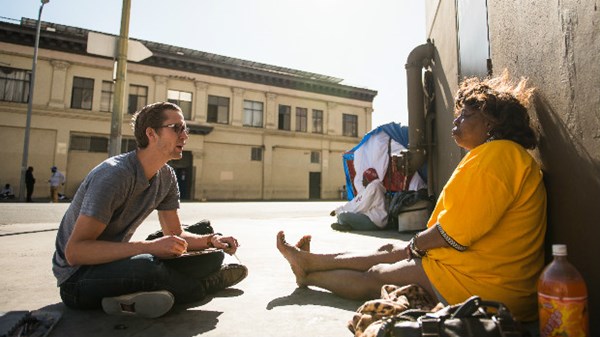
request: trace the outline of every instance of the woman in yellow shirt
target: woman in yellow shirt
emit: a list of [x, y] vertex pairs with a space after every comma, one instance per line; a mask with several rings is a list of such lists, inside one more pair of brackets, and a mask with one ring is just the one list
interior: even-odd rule
[[537, 319], [536, 282], [544, 262], [543, 243], [546, 227], [546, 195], [540, 167], [526, 150], [536, 148], [535, 134], [530, 126], [526, 105], [534, 89], [526, 88], [526, 79], [516, 84], [509, 81], [506, 73], [497, 78], [482, 80], [471, 78], [461, 83], [455, 102], [455, 118], [452, 134], [457, 145], [469, 151], [459, 164], [443, 189], [425, 230], [415, 235], [408, 245], [388, 244], [371, 253], [314, 254], [303, 248], [311, 238], [305, 236], [296, 247], [286, 243], [282, 231], [277, 236], [277, 247], [290, 264], [300, 287], [312, 285], [327, 289], [343, 297], [355, 299], [370, 299], [378, 297], [383, 284], [405, 285], [417, 283], [442, 302], [450, 304], [460, 303], [472, 295], [505, 303], [518, 320], [529, 321]]

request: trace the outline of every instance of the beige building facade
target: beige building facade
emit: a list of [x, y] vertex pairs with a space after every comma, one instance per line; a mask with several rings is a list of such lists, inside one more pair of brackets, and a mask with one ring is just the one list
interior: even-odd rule
[[[177, 174], [183, 200], [278, 200], [337, 199], [345, 180], [341, 155], [357, 144], [365, 133], [371, 130], [372, 103], [377, 91], [343, 85], [341, 79], [141, 40], [154, 53], [151, 57], [138, 63], [128, 62], [122, 133], [122, 153], [134, 149], [135, 141], [129, 124], [132, 113], [146, 104], [159, 101], [171, 101], [181, 106], [191, 132], [182, 160], [170, 162]], [[114, 95], [113, 59], [86, 53], [87, 30], [43, 22], [39, 50], [32, 110], [28, 166], [33, 166], [36, 179], [34, 198], [48, 198], [50, 167], [55, 165], [67, 176], [64, 193], [72, 197], [88, 172], [107, 157]], [[0, 150], [0, 184], [10, 183], [18, 191], [20, 179], [35, 30], [35, 21], [23, 19], [20, 25], [0, 22], [0, 131], [6, 143]]]

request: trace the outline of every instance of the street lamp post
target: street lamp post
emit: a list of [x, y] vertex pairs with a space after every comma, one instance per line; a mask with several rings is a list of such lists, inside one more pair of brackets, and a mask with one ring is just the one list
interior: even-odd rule
[[40, 5], [37, 23], [33, 58], [29, 90], [28, 103], [25, 131], [23, 153], [21, 168], [21, 176], [19, 188], [19, 197], [22, 202], [25, 198], [25, 177], [28, 164], [29, 139], [30, 135], [30, 129], [32, 109], [34, 89], [35, 85], [35, 78], [37, 62], [37, 58], [41, 26], [41, 16], [44, 5], [51, 0], [41, 0], [41, 5]]
[[128, 40], [130, 16], [131, 0], [123, 0], [121, 24], [118, 46], [117, 64], [114, 94], [113, 109], [111, 123], [111, 131], [109, 145], [109, 157], [117, 155], [121, 153], [123, 115], [125, 104], [125, 89], [127, 70]]

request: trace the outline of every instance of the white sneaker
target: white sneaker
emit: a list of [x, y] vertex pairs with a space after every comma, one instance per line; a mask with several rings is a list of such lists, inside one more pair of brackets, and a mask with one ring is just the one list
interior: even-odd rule
[[102, 299], [102, 308], [107, 314], [114, 315], [136, 316], [148, 318], [157, 318], [167, 313], [172, 307], [174, 303], [174, 297], [169, 291], [161, 290], [163, 291], [144, 292], [140, 292], [113, 297], [107, 297]]

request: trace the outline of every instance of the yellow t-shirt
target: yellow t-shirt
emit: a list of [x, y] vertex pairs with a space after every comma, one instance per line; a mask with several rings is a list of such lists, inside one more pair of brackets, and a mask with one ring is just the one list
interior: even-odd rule
[[423, 260], [423, 267], [432, 284], [450, 304], [459, 303], [476, 294], [485, 300], [492, 300], [504, 303], [518, 320], [531, 321], [537, 318], [536, 283], [544, 263], [543, 243], [546, 227], [546, 194], [540, 167], [524, 148], [515, 142], [497, 139], [474, 148], [463, 158], [444, 187], [427, 226], [434, 226], [438, 223], [449, 236], [467, 249], [462, 252], [450, 247], [431, 249]]

